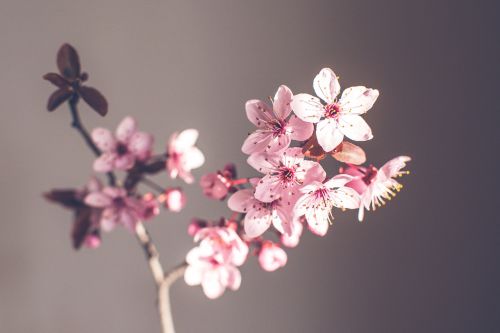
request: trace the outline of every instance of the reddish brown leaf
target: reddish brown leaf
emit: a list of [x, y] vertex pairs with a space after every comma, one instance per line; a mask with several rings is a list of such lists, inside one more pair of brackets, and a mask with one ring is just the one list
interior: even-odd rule
[[48, 73], [44, 75], [43, 78], [44, 79], [50, 82], [56, 86], [60, 88], [66, 86], [68, 86], [68, 82], [62, 77], [58, 74], [56, 73]]
[[307, 157], [316, 159], [318, 162], [326, 157], [326, 153], [319, 144], [317, 140], [316, 135], [313, 135], [305, 144], [302, 150], [303, 154]]
[[85, 208], [79, 209], [75, 211], [75, 219], [72, 230], [71, 234], [72, 238], [73, 247], [78, 250], [83, 243], [88, 233], [92, 223], [91, 214], [92, 216], [92, 210], [86, 206]]
[[358, 165], [363, 164], [366, 160], [366, 155], [363, 149], [349, 142], [343, 141], [330, 155], [341, 162], [346, 163]]
[[104, 96], [96, 89], [91, 87], [82, 86], [79, 88], [79, 92], [84, 101], [93, 109], [102, 116], [106, 116], [108, 109], [108, 105], [106, 100]]
[[48, 200], [52, 202], [60, 204], [65, 207], [72, 208], [79, 207], [83, 205], [81, 201], [77, 196], [77, 192], [73, 189], [55, 189], [48, 192], [44, 193], [44, 197]]
[[53, 93], [50, 96], [47, 104], [47, 108], [50, 112], [54, 110], [64, 102], [70, 98], [73, 93], [68, 87], [64, 87], [57, 90]]
[[59, 50], [57, 56], [57, 65], [60, 72], [65, 78], [72, 80], [76, 79], [80, 74], [80, 64], [79, 57], [77, 52], [71, 45], [67, 44], [63, 44]]

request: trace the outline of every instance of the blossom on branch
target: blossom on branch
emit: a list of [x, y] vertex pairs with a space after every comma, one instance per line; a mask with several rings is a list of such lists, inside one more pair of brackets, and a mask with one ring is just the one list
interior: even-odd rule
[[[365, 113], [372, 107], [379, 95], [378, 90], [359, 86], [351, 87], [344, 90], [339, 100], [336, 99], [340, 92], [340, 85], [337, 77], [333, 71], [328, 68], [323, 68], [313, 81], [313, 85], [316, 95], [320, 98], [307, 94], [299, 94], [294, 96], [291, 105], [293, 110], [298, 117], [306, 122], [317, 123], [316, 132], [317, 139], [322, 148], [327, 152], [332, 151], [343, 141], [344, 135], [353, 140], [358, 141], [363, 141], [370, 140], [373, 136], [370, 128], [360, 115]], [[326, 103], [324, 106], [321, 102], [320, 99]]]
[[194, 129], [188, 129], [179, 133], [177, 132], [171, 135], [168, 143], [167, 150], [168, 158], [166, 162], [167, 170], [171, 178], [175, 178], [178, 176], [187, 183], [193, 183], [194, 179], [191, 173], [191, 170], [199, 167], [204, 164], [205, 158], [202, 152], [195, 146], [198, 136], [198, 131]]

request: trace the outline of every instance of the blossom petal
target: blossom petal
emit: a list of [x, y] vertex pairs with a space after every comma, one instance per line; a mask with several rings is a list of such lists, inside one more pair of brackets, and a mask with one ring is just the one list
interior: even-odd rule
[[379, 90], [367, 88], [363, 86], [354, 86], [356, 87], [351, 87], [344, 90], [341, 97], [339, 101], [342, 111], [342, 113], [346, 113], [361, 114], [366, 113], [373, 105], [377, 99], [379, 95]]
[[86, 204], [92, 207], [101, 208], [107, 207], [111, 205], [112, 201], [112, 199], [108, 196], [100, 192], [94, 192], [87, 195], [84, 200]]
[[346, 184], [354, 179], [354, 177], [347, 174], [338, 174], [326, 182], [324, 183], [325, 187], [332, 188], [336, 188], [345, 186]]
[[263, 202], [271, 202], [278, 199], [281, 188], [280, 184], [276, 178], [269, 175], [266, 175], [261, 179], [256, 187], [255, 198]]
[[154, 142], [154, 138], [151, 134], [143, 132], [137, 132], [133, 134], [128, 145], [129, 150], [140, 160], [144, 160], [148, 158], [151, 154], [152, 147]]
[[201, 151], [201, 150], [196, 147], [191, 147], [185, 154], [183, 163], [185, 167], [189, 170], [195, 169], [200, 167], [204, 164], [205, 160], [204, 154]]
[[329, 227], [328, 216], [329, 212], [322, 210], [310, 210], [306, 215], [306, 219], [308, 223], [309, 229], [315, 234], [319, 236], [324, 236], [327, 232]]
[[274, 165], [278, 164], [281, 158], [279, 154], [256, 153], [251, 155], [247, 158], [247, 163], [255, 169], [260, 172], [266, 174], [270, 172], [274, 169]]
[[236, 192], [230, 196], [227, 203], [229, 208], [233, 211], [242, 213], [246, 213], [250, 205], [252, 205], [253, 201], [257, 201], [254, 198], [252, 189], [244, 189]]
[[275, 95], [273, 105], [273, 109], [275, 114], [278, 118], [282, 120], [288, 117], [291, 112], [291, 106], [290, 104], [292, 100], [293, 95], [290, 89], [286, 85], [281, 85], [278, 89]]
[[94, 161], [93, 166], [94, 171], [104, 173], [113, 170], [116, 156], [116, 154], [112, 153], [104, 153]]
[[242, 148], [241, 147], [242, 152], [246, 154], [250, 154], [264, 152], [269, 143], [272, 138], [272, 133], [260, 131], [256, 131], [248, 136], [244, 142]]
[[299, 141], [304, 141], [310, 138], [312, 135], [314, 131], [314, 126], [312, 123], [306, 122], [294, 115], [293, 114], [288, 123], [291, 133], [291, 139]]
[[260, 100], [248, 100], [245, 106], [247, 118], [256, 126], [260, 128], [264, 127], [266, 123], [271, 119], [272, 115], [272, 111], [267, 104]]
[[253, 238], [257, 237], [263, 234], [270, 227], [271, 223], [271, 212], [267, 209], [265, 209], [259, 206], [255, 209], [250, 209], [248, 213], [246, 214], [244, 222], [244, 226], [245, 232], [249, 238]]
[[112, 133], [107, 129], [103, 128], [97, 128], [92, 131], [91, 136], [93, 142], [94, 142], [101, 152], [110, 152], [114, 150], [116, 146], [116, 142], [114, 137]]
[[299, 95], [294, 95], [291, 104], [292, 109], [297, 116], [304, 121], [312, 123], [317, 123], [321, 118], [324, 114], [324, 108], [319, 99], [318, 98], [308, 94], [297, 94]]
[[333, 206], [344, 209], [354, 209], [359, 208], [360, 204], [360, 197], [358, 193], [354, 189], [347, 187], [341, 187], [333, 191]]
[[316, 133], [318, 142], [325, 152], [331, 151], [337, 147], [343, 140], [344, 134], [338, 129], [336, 121], [332, 119], [326, 119], [319, 122], [317, 126]]
[[203, 275], [203, 268], [198, 266], [193, 265], [189, 265], [186, 269], [184, 273], [184, 279], [186, 283], [190, 286], [193, 286], [201, 284]]
[[240, 271], [236, 267], [228, 266], [227, 267], [227, 280], [225, 281], [225, 285], [232, 290], [238, 290], [241, 285], [242, 280]]
[[221, 282], [220, 275], [217, 270], [209, 270], [204, 273], [202, 281], [202, 287], [205, 294], [208, 298], [213, 299], [220, 297], [225, 291], [225, 286]]
[[173, 141], [173, 145], [175, 150], [179, 152], [183, 152], [187, 150], [189, 148], [194, 146], [199, 135], [198, 131], [195, 129], [187, 129], [176, 135], [174, 140]]
[[339, 119], [339, 128], [343, 134], [352, 140], [359, 141], [366, 141], [372, 139], [373, 137], [371, 129], [362, 117], [354, 114], [349, 115], [342, 115]]
[[117, 139], [121, 142], [125, 143], [129, 142], [129, 141], [134, 133], [136, 133], [137, 129], [137, 125], [136, 121], [133, 117], [129, 116], [127, 116], [120, 122], [116, 130], [115, 134]]
[[127, 170], [131, 169], [135, 163], [135, 156], [129, 153], [121, 156], [117, 156], [115, 159], [114, 163], [114, 167], [118, 170], [126, 171]]
[[407, 156], [399, 156], [387, 162], [380, 168], [380, 172], [382, 172], [387, 176], [385, 177], [390, 178], [396, 176], [400, 171], [402, 169], [407, 165], [405, 164], [411, 160], [411, 158]]
[[272, 153], [279, 152], [289, 147], [289, 146], [291, 142], [291, 137], [286, 134], [282, 134], [275, 137], [270, 136], [272, 137], [268, 144], [266, 148], [266, 152]]
[[323, 68], [315, 78], [313, 82], [313, 87], [317, 96], [319, 97], [328, 104], [333, 103], [340, 91], [340, 85], [337, 77], [333, 71], [329, 68]]

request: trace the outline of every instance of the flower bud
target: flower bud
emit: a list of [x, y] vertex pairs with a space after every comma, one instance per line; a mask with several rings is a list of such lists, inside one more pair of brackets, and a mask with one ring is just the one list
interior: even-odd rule
[[282, 248], [275, 244], [269, 241], [263, 243], [261, 250], [260, 249], [258, 260], [261, 267], [265, 270], [270, 272], [276, 270], [281, 267], [285, 266], [287, 259], [287, 254]]

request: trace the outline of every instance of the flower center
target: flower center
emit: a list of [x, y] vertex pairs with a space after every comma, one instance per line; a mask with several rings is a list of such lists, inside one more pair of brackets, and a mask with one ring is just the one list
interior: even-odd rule
[[272, 122], [268, 123], [269, 126], [271, 131], [272, 131], [274, 137], [276, 137], [285, 134], [286, 130], [286, 122], [282, 120], [273, 120]]
[[332, 103], [324, 106], [325, 112], [324, 116], [326, 117], [324, 118], [336, 118], [340, 112], [341, 110], [340, 105], [337, 103]]
[[117, 197], [113, 199], [113, 206], [118, 207], [116, 208], [121, 208], [126, 206], [124, 199], [121, 197]]
[[119, 156], [122, 156], [128, 153], [128, 149], [127, 146], [121, 143], [120, 142], [117, 146], [116, 151]]
[[287, 184], [293, 182], [295, 179], [295, 170], [291, 168], [283, 166], [279, 170], [279, 177], [281, 181], [282, 182]]
[[372, 165], [370, 165], [367, 169], [362, 179], [363, 181], [366, 185], [370, 185], [373, 180], [376, 176], [378, 172], [377, 168], [376, 168]]

